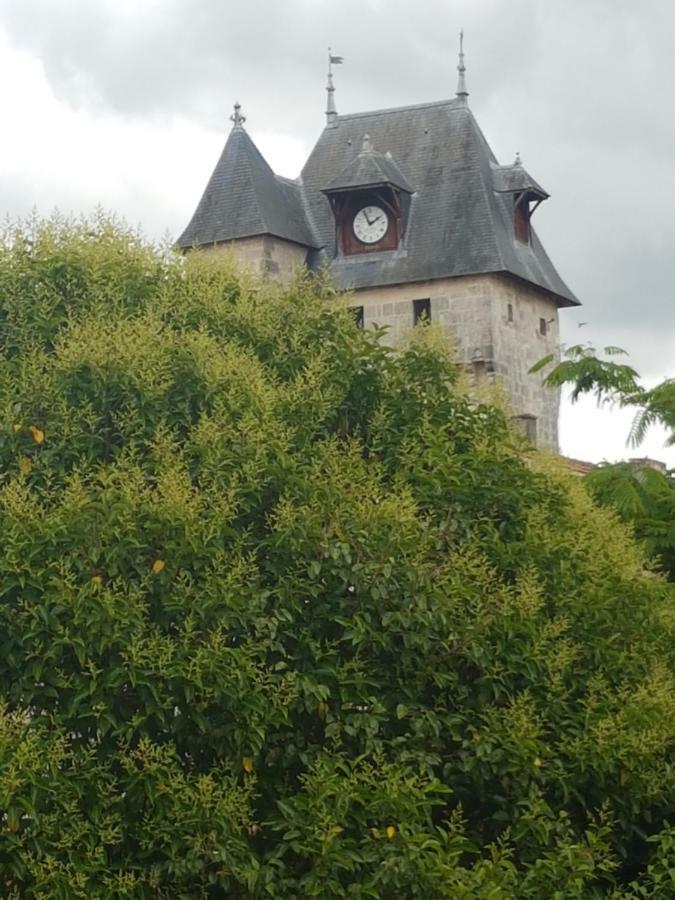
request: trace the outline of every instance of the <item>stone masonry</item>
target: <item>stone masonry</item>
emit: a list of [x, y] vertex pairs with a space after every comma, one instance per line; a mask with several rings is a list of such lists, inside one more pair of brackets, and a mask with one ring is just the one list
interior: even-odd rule
[[431, 299], [431, 321], [439, 323], [455, 343], [459, 361], [475, 379], [502, 380], [511, 401], [513, 415], [534, 430], [530, 435], [540, 447], [557, 450], [559, 392], [543, 387], [542, 376], [529, 374], [529, 368], [546, 354], [559, 352], [558, 312], [555, 300], [507, 275], [496, 274], [462, 277], [360, 290], [347, 295], [344, 302], [351, 307], [363, 306], [365, 328], [377, 324], [388, 328], [385, 339], [390, 346], [398, 344], [413, 324], [413, 300]]
[[[391, 347], [400, 344], [413, 324], [413, 300], [430, 299], [432, 321], [439, 324], [452, 340], [458, 354], [458, 361], [475, 381], [500, 382], [505, 386], [516, 423], [520, 422], [537, 446], [556, 451], [558, 446], [559, 392], [542, 386], [542, 375], [529, 373], [530, 367], [545, 355], [559, 352], [558, 308], [554, 299], [508, 275], [494, 274], [458, 277], [358, 290], [344, 295], [344, 303], [350, 307], [363, 307], [364, 327], [387, 326], [385, 340]], [[258, 236], [214, 245], [208, 252], [230, 253], [238, 264], [256, 273], [287, 283], [305, 264], [306, 248], [269, 236]]]
[[258, 274], [274, 277], [283, 283], [287, 283], [292, 280], [294, 273], [305, 266], [307, 252], [306, 248], [294, 243], [276, 238], [270, 235], [260, 235], [220, 243], [201, 248], [208, 252], [229, 253], [237, 264]]
[[[458, 277], [366, 289], [345, 294], [344, 303], [351, 307], [363, 307], [364, 327], [387, 326], [385, 340], [391, 347], [400, 344], [413, 324], [413, 300], [430, 299], [432, 321], [439, 324], [452, 340], [458, 355], [458, 361], [475, 381], [500, 382], [505, 386], [516, 422], [520, 422], [537, 446], [556, 451], [558, 446], [559, 392], [542, 386], [542, 375], [529, 373], [530, 367], [545, 355], [558, 353], [559, 343], [558, 309], [554, 299], [508, 275], [495, 274]], [[256, 273], [287, 283], [305, 264], [306, 251], [302, 246], [266, 235], [225, 242], [213, 246], [208, 252], [230, 253], [238, 264]]]

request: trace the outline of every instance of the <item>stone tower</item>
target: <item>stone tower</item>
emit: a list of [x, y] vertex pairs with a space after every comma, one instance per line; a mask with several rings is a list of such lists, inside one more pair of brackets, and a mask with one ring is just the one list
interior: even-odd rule
[[272, 276], [287, 280], [298, 267], [328, 270], [335, 286], [349, 292], [345, 299], [363, 326], [388, 325], [387, 340], [395, 343], [406, 329], [427, 318], [439, 323], [453, 337], [463, 364], [479, 379], [500, 377], [508, 389], [514, 414], [534, 444], [556, 450], [559, 395], [527, 371], [542, 356], [559, 351], [558, 309], [579, 303], [553, 267], [530, 222], [535, 209], [549, 196], [517, 159], [512, 165], [499, 165], [468, 106], [461, 50], [458, 91], [453, 99], [392, 109], [337, 115], [329, 70], [327, 122], [297, 181], [275, 175], [247, 133], [238, 103], [235, 107], [232, 130], [190, 223], [178, 240], [178, 247], [229, 250], [242, 262]]

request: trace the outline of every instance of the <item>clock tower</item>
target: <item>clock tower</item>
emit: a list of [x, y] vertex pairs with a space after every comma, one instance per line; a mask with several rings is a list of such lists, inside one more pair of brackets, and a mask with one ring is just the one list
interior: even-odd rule
[[[531, 222], [537, 209], [549, 196], [517, 158], [508, 165], [498, 163], [468, 105], [463, 51], [460, 43], [459, 78], [455, 97], [416, 105], [338, 115], [332, 73], [329, 65], [326, 123], [297, 180], [275, 175], [246, 131], [239, 103], [235, 107], [232, 131], [192, 218], [177, 244], [180, 248], [232, 253], [239, 262], [266, 275], [288, 282], [299, 269], [327, 273], [341, 294], [335, 300], [353, 308], [356, 321], [364, 327], [384, 326], [383, 341], [396, 346], [410, 329], [431, 321], [449, 335], [461, 364], [475, 381], [502, 381], [510, 398], [513, 416], [535, 445], [557, 449], [558, 395], [528, 371], [541, 357], [559, 352], [558, 311], [580, 302], [561, 278], [544, 249]], [[331, 65], [342, 58], [329, 56]]]

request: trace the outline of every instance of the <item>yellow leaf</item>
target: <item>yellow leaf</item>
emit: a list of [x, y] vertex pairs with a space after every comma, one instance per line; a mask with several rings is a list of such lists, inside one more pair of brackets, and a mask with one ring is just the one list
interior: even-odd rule
[[164, 570], [165, 566], [165, 561], [161, 559], [156, 559], [152, 566], [152, 572], [155, 574], [159, 574]]
[[102, 576], [100, 575], [95, 575], [91, 578], [91, 582], [93, 586], [98, 587], [102, 584]]
[[45, 436], [43, 431], [32, 424], [29, 429], [36, 443], [41, 444], [44, 442]]
[[344, 828], [336, 825], [337, 826], [333, 826], [332, 831], [332, 833], [336, 834], [340, 834], [344, 832]]
[[318, 703], [318, 714], [321, 719], [324, 719], [326, 715], [327, 707], [326, 703], [322, 701]]
[[389, 840], [392, 840], [396, 835], [397, 831], [396, 829], [393, 825], [389, 825], [386, 829], [386, 835]]
[[242, 764], [243, 768], [246, 773], [251, 774], [253, 770], [253, 757], [249, 756], [242, 757]]
[[22, 425], [19, 423], [15, 423], [13, 427], [14, 432], [17, 433], [22, 430]]
[[28, 475], [32, 469], [32, 465], [31, 461], [28, 457], [22, 456], [19, 460], [18, 466], [20, 470], [23, 475]]
[[539, 757], [535, 757], [533, 760], [533, 765], [538, 768], [542, 767], [543, 763], [542, 759]]

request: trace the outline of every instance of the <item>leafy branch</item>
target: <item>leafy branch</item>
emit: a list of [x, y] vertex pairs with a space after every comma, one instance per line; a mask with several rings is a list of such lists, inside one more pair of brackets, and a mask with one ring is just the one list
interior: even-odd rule
[[[651, 389], [647, 389], [639, 383], [640, 376], [631, 366], [599, 357], [595, 347], [589, 344], [571, 346], [564, 351], [564, 358], [549, 371], [544, 380], [544, 384], [550, 387], [572, 386], [571, 400], [575, 403], [581, 395], [594, 394], [599, 404], [616, 403], [622, 407], [636, 407], [636, 412], [628, 436], [627, 443], [635, 447], [642, 443], [650, 426], [661, 424], [669, 432], [666, 441], [667, 445], [675, 445], [675, 379], [666, 379]], [[542, 371], [555, 362], [555, 355], [549, 354], [530, 367], [530, 374]], [[625, 351], [617, 347], [609, 346], [604, 348], [605, 357], [625, 355]]]

